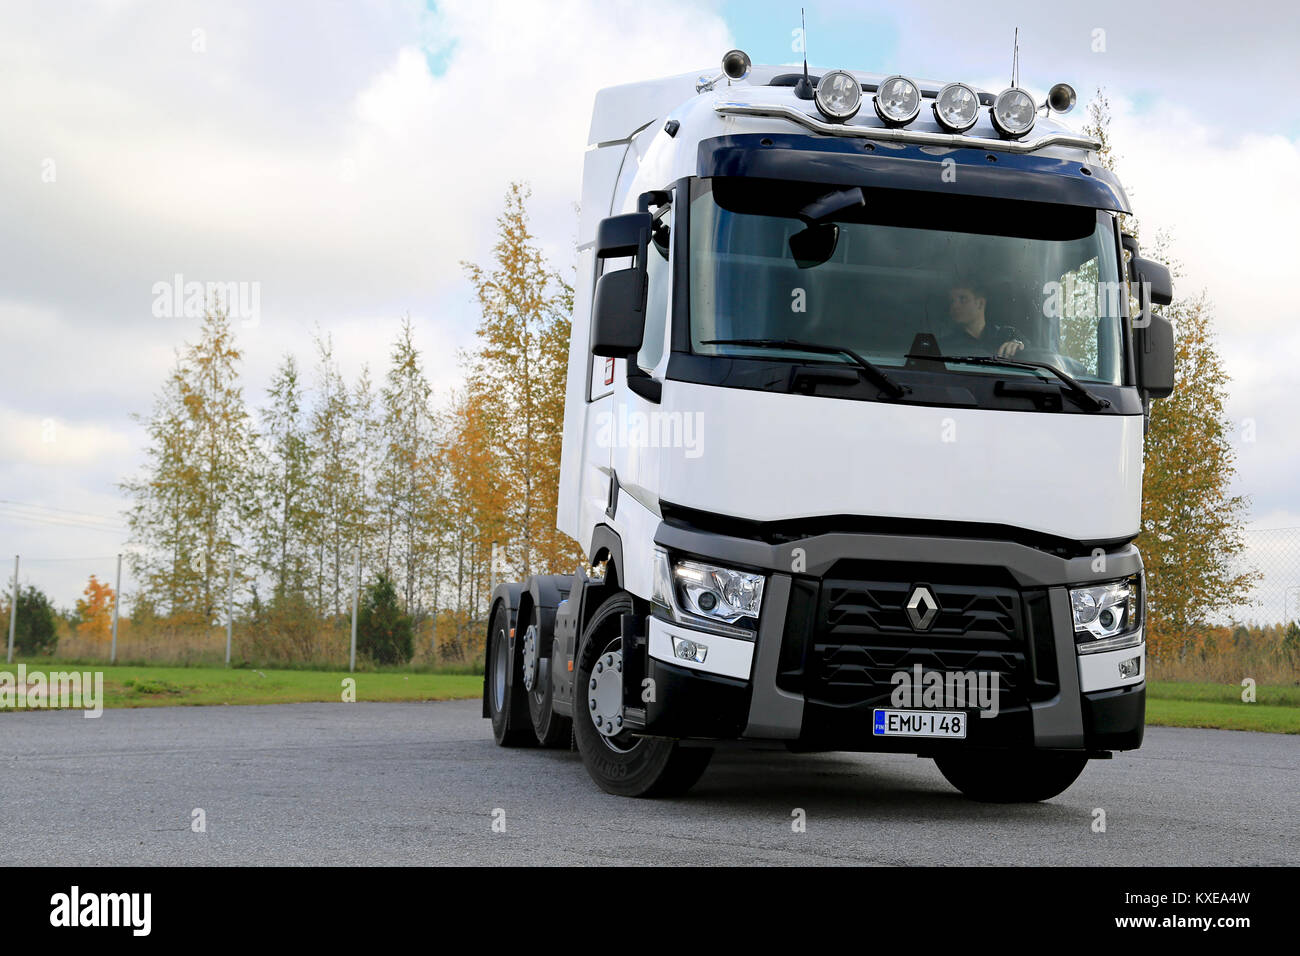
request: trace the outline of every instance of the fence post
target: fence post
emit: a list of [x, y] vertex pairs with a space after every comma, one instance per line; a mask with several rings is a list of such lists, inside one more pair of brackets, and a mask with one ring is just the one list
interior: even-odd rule
[[13, 586], [13, 593], [8, 635], [8, 644], [7, 663], [13, 663], [16, 623], [16, 615], [18, 600], [19, 576], [19, 556], [15, 555]]
[[232, 632], [233, 626], [233, 582], [234, 556], [232, 551], [228, 559], [228, 593], [225, 660], [226, 666], [230, 666], [231, 658]]
[[122, 554], [118, 553], [117, 558], [115, 593], [115, 597], [112, 622], [112, 637], [110, 663], [115, 663], [117, 651], [119, 611], [121, 599], [121, 580]]
[[354, 673], [356, 656], [358, 603], [360, 570], [360, 554], [358, 546], [356, 550], [353, 584], [353, 595], [352, 608], [349, 671]]

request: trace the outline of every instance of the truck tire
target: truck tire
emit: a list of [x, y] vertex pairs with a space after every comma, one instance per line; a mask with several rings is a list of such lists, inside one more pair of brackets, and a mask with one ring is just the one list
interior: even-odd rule
[[[703, 774], [712, 756], [712, 749], [683, 747], [674, 739], [633, 736], [625, 731], [609, 737], [597, 728], [591, 701], [593, 674], [597, 667], [616, 666], [621, 674], [620, 616], [634, 611], [633, 599], [625, 591], [613, 595], [599, 607], [583, 634], [575, 670], [576, 683], [573, 726], [577, 746], [588, 773], [600, 788], [611, 794], [634, 797], [656, 797], [681, 795], [691, 788]], [[601, 714], [608, 724], [609, 715]]]
[[503, 604], [498, 604], [491, 619], [485, 658], [485, 677], [488, 703], [494, 738], [498, 746], [509, 747], [534, 746], [536, 741], [525, 698], [520, 654], [517, 647], [511, 654], [509, 635], [509, 609]]
[[[544, 654], [539, 649], [534, 651], [533, 687], [527, 694], [527, 702], [531, 723], [538, 743], [545, 748], [568, 747], [572, 732], [570, 719], [554, 712], [552, 704], [553, 692], [552, 669], [555, 665], [555, 645], [553, 639]], [[541, 641], [542, 614], [540, 608], [533, 607], [525, 633], [531, 632], [533, 642]], [[527, 669], [527, 648], [525, 648], [525, 669]]]
[[1086, 766], [1088, 758], [1082, 754], [1030, 752], [959, 753], [937, 756], [933, 759], [942, 775], [968, 798], [982, 802], [1005, 803], [1038, 802], [1057, 796], [1074, 783]]

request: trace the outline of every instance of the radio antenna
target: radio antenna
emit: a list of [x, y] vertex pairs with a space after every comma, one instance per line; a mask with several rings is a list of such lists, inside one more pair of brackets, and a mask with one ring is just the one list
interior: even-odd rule
[[1013, 42], [1013, 64], [1011, 82], [1012, 88], [1018, 88], [1018, 26], [1015, 30]]
[[807, 58], [807, 46], [806, 23], [804, 10], [801, 6], [801, 27], [803, 43], [803, 77], [796, 82], [794, 93], [798, 99], [810, 100], [814, 98], [814, 90], [809, 77]]

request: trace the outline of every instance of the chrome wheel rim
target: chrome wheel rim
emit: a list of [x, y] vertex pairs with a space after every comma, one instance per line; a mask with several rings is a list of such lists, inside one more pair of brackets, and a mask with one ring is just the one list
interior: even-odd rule
[[527, 691], [533, 691], [536, 678], [538, 659], [538, 649], [539, 637], [536, 625], [530, 625], [524, 634], [523, 645], [523, 658], [522, 665], [524, 685]]
[[637, 742], [624, 730], [623, 705], [623, 663], [621, 637], [609, 643], [598, 657], [590, 672], [586, 691], [588, 715], [605, 745], [615, 752], [625, 753], [633, 748]]

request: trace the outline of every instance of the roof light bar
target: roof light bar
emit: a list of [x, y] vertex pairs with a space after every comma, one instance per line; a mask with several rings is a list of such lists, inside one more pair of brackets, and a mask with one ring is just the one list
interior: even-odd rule
[[1025, 143], [1016, 140], [919, 130], [888, 128], [851, 124], [828, 122], [790, 105], [730, 101], [715, 104], [714, 109], [723, 115], [741, 115], [785, 119], [816, 133], [886, 142], [896, 142], [949, 147], [972, 147], [994, 152], [1025, 154], [1052, 146], [1061, 146], [1086, 150], [1098, 150], [1101, 144], [1094, 138], [1067, 133], [1051, 133]]

